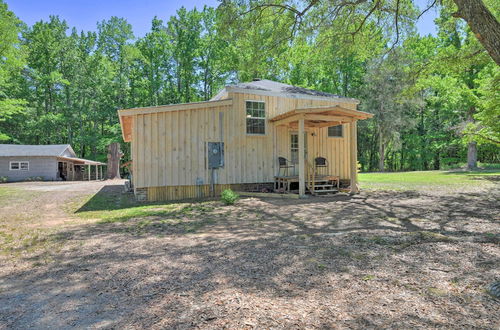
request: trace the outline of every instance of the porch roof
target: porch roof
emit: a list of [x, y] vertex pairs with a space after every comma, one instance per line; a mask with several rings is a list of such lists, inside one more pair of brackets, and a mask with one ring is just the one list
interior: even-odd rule
[[354, 121], [367, 119], [373, 117], [373, 114], [356, 110], [348, 109], [337, 105], [335, 106], [318, 106], [314, 107], [298, 108], [276, 116], [269, 120], [278, 126], [283, 125], [294, 125], [299, 119], [303, 118], [306, 127], [325, 127], [340, 124], [349, 123]]
[[70, 161], [77, 165], [108, 165], [105, 163], [80, 158], [72, 157], [68, 157], [60, 156], [56, 158], [67, 161]]

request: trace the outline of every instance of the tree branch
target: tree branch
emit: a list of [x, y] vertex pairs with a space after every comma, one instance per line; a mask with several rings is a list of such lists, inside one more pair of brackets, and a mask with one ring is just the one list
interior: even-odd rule
[[432, 4], [430, 5], [417, 16], [417, 20], [433, 7], [436, 5], [437, 1], [438, 0], [434, 0]]

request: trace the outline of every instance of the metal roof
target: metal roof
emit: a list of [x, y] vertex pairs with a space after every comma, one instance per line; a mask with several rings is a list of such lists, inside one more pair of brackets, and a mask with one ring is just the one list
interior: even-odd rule
[[79, 165], [108, 165], [105, 163], [79, 158], [73, 157], [69, 157], [59, 156], [58, 159], [64, 160], [68, 160], [73, 162], [74, 164]]
[[26, 156], [61, 156], [68, 148], [72, 156], [76, 156], [73, 150], [69, 144], [57, 145], [26, 145], [4, 144], [0, 144], [0, 157], [13, 156], [19, 156], [17, 157]]
[[250, 82], [245, 82], [227, 86], [211, 99], [213, 100], [217, 100], [221, 98], [225, 92], [235, 91], [236, 92], [244, 92], [252, 94], [259, 94], [288, 97], [297, 98], [326, 99], [341, 99], [347, 102], [359, 103], [358, 100], [341, 96], [334, 94], [325, 92], [286, 84], [265, 79], [255, 79]]

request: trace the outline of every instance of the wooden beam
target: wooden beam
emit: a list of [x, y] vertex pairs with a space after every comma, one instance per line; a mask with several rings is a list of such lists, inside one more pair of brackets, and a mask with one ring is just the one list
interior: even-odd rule
[[299, 118], [303, 118], [303, 115], [295, 114], [295, 115], [282, 119], [278, 120], [274, 122], [276, 126], [281, 126], [290, 124], [291, 122], [295, 122], [299, 120]]
[[357, 122], [355, 121], [349, 125], [350, 127], [350, 192], [354, 194], [359, 192], [357, 181]]
[[342, 116], [331, 115], [323, 114], [305, 114], [305, 120], [325, 121], [329, 122], [334, 121], [352, 121], [352, 117]]
[[299, 126], [298, 134], [299, 160], [299, 196], [304, 198], [305, 194], [305, 145], [304, 132], [305, 134], [304, 125], [304, 118], [303, 116], [298, 120]]
[[338, 114], [356, 118], [359, 119], [365, 119], [373, 117], [373, 114], [356, 110], [349, 109], [342, 107], [338, 105], [332, 106], [323, 106], [309, 107], [294, 109], [298, 113], [320, 113], [328, 111], [334, 111]]
[[304, 113], [323, 112], [330, 111], [338, 109], [348, 109], [346, 108], [340, 107], [340, 105], [328, 105], [324, 106], [318, 106], [304, 107], [295, 109], [296, 112], [299, 113]]
[[320, 128], [321, 128], [327, 127], [340, 125], [346, 123], [348, 122], [327, 122], [325, 123], [320, 123], [315, 126], [315, 127]]
[[292, 110], [276, 116], [270, 119], [271, 122], [273, 122], [290, 117], [296, 114], [295, 110]]

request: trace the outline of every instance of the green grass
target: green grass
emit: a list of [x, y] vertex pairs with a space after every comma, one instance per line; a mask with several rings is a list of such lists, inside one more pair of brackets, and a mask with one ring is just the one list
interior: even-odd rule
[[119, 194], [97, 194], [89, 196], [83, 200], [76, 201], [72, 206], [74, 214], [83, 219], [90, 219], [97, 220], [97, 223], [101, 224], [122, 223], [131, 222], [125, 230], [132, 233], [140, 234], [148, 230], [152, 230], [159, 233], [170, 228], [183, 233], [194, 233], [204, 226], [214, 221], [209, 215], [215, 208], [212, 201], [199, 202], [155, 203], [146, 204], [135, 201], [131, 195]]
[[500, 179], [500, 170], [494, 170], [470, 171], [422, 171], [408, 172], [376, 173], [359, 173], [359, 179], [361, 187], [365, 189], [394, 190], [423, 190], [441, 187], [459, 188], [461, 186], [482, 185], [491, 183]]

